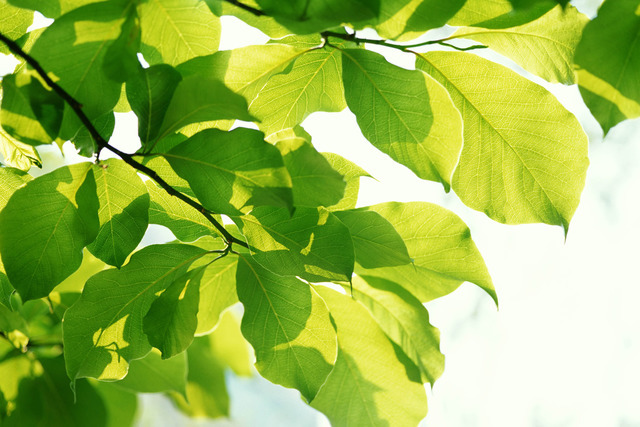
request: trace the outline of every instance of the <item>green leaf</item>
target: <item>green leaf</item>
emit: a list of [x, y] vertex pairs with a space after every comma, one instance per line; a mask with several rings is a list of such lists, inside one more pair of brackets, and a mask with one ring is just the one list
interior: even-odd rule
[[470, 235], [470, 231], [463, 221], [453, 213], [437, 205], [424, 202], [401, 203], [391, 202], [367, 207], [389, 221], [405, 242], [409, 254], [414, 264], [371, 269], [356, 268], [357, 275], [382, 277], [400, 284], [423, 303], [445, 295], [455, 290], [462, 282], [467, 281], [475, 284], [484, 290], [497, 302], [497, 296], [485, 264]]
[[419, 300], [396, 283], [385, 279], [370, 277], [354, 277], [352, 290], [354, 299], [363, 304], [369, 311], [380, 327], [391, 340], [395, 342], [418, 368], [423, 376], [423, 380], [432, 384], [441, 376], [444, 370], [444, 355], [440, 352], [439, 343], [439, 331], [429, 323], [429, 316], [426, 309]]
[[7, 133], [0, 124], [0, 154], [4, 158], [4, 162], [9, 166], [25, 171], [28, 171], [33, 164], [38, 167], [42, 167], [42, 163], [38, 153], [34, 147], [20, 142]]
[[180, 410], [191, 417], [199, 417], [216, 418], [229, 415], [229, 397], [227, 393], [224, 374], [224, 367], [212, 351], [209, 337], [197, 337], [187, 350], [188, 362], [188, 373], [186, 389], [186, 398], [175, 393], [169, 394], [173, 401]]
[[[98, 201], [91, 163], [81, 163], [61, 168], [35, 179], [16, 191], [0, 214], [0, 251], [9, 280], [19, 293], [24, 301], [46, 296], [54, 287], [77, 269], [82, 262], [82, 249], [95, 239], [99, 228], [98, 213]], [[38, 205], [34, 206], [34, 200], [38, 200]]]
[[447, 191], [462, 148], [462, 123], [459, 114], [445, 90], [435, 81], [419, 71], [402, 69], [387, 62], [382, 55], [361, 49], [343, 50], [344, 85], [348, 108], [355, 114], [362, 133], [372, 144], [395, 160], [411, 169], [418, 177], [442, 183]]
[[179, 354], [174, 357], [167, 359], [162, 358], [159, 351], [154, 349], [142, 358], [131, 361], [128, 372], [125, 378], [119, 381], [111, 383], [116, 386], [135, 393], [153, 393], [174, 391], [182, 395], [186, 395], [187, 371], [187, 358], [186, 353]]
[[574, 60], [577, 68], [579, 88], [586, 105], [602, 127], [605, 134], [619, 122], [640, 116], [640, 84], [636, 75], [640, 67], [640, 19], [637, 0], [606, 0], [599, 9], [598, 16], [585, 27], [582, 39], [578, 46]]
[[[129, 361], [143, 357], [152, 349], [143, 330], [143, 319], [156, 297], [156, 293], [163, 291], [184, 274], [192, 263], [205, 254], [202, 249], [186, 245], [168, 244], [149, 246], [135, 253], [122, 269], [112, 269], [101, 272], [92, 277], [86, 284], [81, 298], [65, 314], [63, 325], [64, 348], [68, 375], [74, 382], [77, 378], [90, 377], [105, 380], [120, 380], [126, 375]], [[96, 312], [97, 305], [101, 307], [100, 311]]]
[[380, 22], [374, 27], [381, 37], [388, 39], [410, 40], [415, 38], [423, 33], [427, 30], [443, 26], [464, 4], [466, 0], [451, 0], [447, 1], [431, 0], [404, 0], [388, 1], [388, 0], [381, 3]]
[[4, 272], [4, 268], [0, 262], [0, 305], [7, 307], [11, 307], [11, 296], [14, 290]]
[[219, 19], [213, 15], [204, 2], [196, 0], [149, 0], [139, 3], [138, 10], [142, 32], [142, 52], [148, 64], [155, 64], [163, 62], [174, 66], [197, 56], [206, 55], [216, 51], [219, 43], [221, 26]]
[[[0, 4], [0, 33], [12, 40], [16, 40], [26, 33], [27, 28], [33, 23], [33, 12], [12, 6], [3, 0]], [[2, 43], [0, 47], [0, 54], [9, 54], [10, 52], [6, 45]]]
[[146, 186], [150, 197], [149, 216], [149, 223], [162, 225], [170, 229], [175, 236], [180, 240], [186, 242], [192, 242], [204, 235], [217, 235], [217, 231], [210, 222], [206, 220], [204, 216], [194, 208], [173, 196], [169, 195], [165, 190], [160, 188], [151, 181], [147, 181]]
[[[111, 44], [105, 54], [103, 65], [104, 73], [111, 79], [121, 83], [125, 82], [128, 78], [137, 74], [140, 67], [140, 63], [138, 59], [137, 54], [140, 49], [140, 23], [135, 8], [127, 8], [126, 17], [122, 24], [120, 34], [116, 40]], [[131, 0], [122, 0], [129, 3]]]
[[336, 217], [348, 228], [352, 238], [355, 252], [356, 261], [365, 268], [385, 267], [408, 264], [412, 262], [404, 242], [398, 233], [390, 223], [377, 212], [365, 210], [346, 210], [335, 212]]
[[[56, 82], [81, 104], [85, 113], [90, 119], [94, 119], [113, 109], [119, 98], [121, 90], [121, 83], [109, 78], [104, 71], [105, 56], [113, 42], [119, 38], [122, 25], [133, 4], [114, 1], [106, 1], [87, 5], [69, 12], [58, 19], [42, 33], [35, 43], [30, 53], [48, 73], [54, 75]], [[67, 105], [65, 111], [60, 133], [63, 139], [70, 139], [81, 126], [80, 121]]]
[[296, 388], [309, 401], [314, 397], [329, 374], [337, 353], [336, 334], [331, 322], [328, 309], [316, 292], [307, 284], [295, 278], [278, 276], [266, 270], [246, 255], [241, 255], [238, 262], [237, 275], [237, 288], [238, 296], [245, 309], [241, 326], [244, 336], [254, 348], [256, 355], [256, 367], [262, 376], [275, 383], [288, 387]]
[[95, 381], [91, 381], [91, 385], [95, 388], [104, 403], [107, 413], [106, 419], [107, 423], [105, 427], [116, 427], [133, 426], [136, 417], [138, 406], [138, 400], [136, 395], [120, 389], [110, 383]]
[[317, 111], [338, 112], [343, 110], [346, 106], [341, 81], [342, 68], [340, 51], [331, 47], [312, 49], [296, 58], [293, 62], [288, 72], [275, 75], [269, 79], [250, 106], [250, 112], [260, 120], [260, 128], [268, 136], [280, 130], [291, 128], [299, 124], [311, 113]]
[[212, 129], [202, 131], [174, 148], [164, 155], [178, 175], [187, 180], [198, 198], [206, 208], [218, 213], [236, 215], [247, 211], [253, 206], [266, 205], [292, 207], [293, 199], [291, 188], [291, 180], [284, 166], [281, 154], [276, 148], [264, 141], [262, 133], [244, 128], [239, 128], [229, 132]]
[[470, 26], [488, 28], [508, 28], [522, 25], [537, 19], [556, 6], [556, 2], [552, 0], [542, 1], [536, 1], [533, 6], [525, 9], [514, 9], [510, 0], [467, 0], [464, 5], [452, 19], [448, 23], [448, 25], [459, 26]]
[[156, 140], [160, 140], [178, 131], [189, 124], [220, 119], [238, 119], [248, 121], [254, 120], [248, 113], [245, 99], [231, 91], [217, 79], [195, 75], [183, 79], [178, 85], [169, 104]]
[[17, 349], [23, 352], [26, 352], [29, 340], [28, 335], [28, 327], [24, 318], [18, 313], [10, 310], [7, 306], [0, 304], [0, 330], [3, 334], [3, 338], [5, 338]]
[[[251, 26], [257, 28], [265, 34], [272, 38], [281, 38], [291, 34], [291, 31], [281, 25], [273, 18], [267, 15], [257, 16], [252, 13], [241, 8], [225, 0], [205, 0], [213, 12], [219, 16], [229, 15], [242, 20]], [[255, 0], [243, 0], [243, 4], [259, 9], [259, 7]]]
[[[509, 0], [515, 9], [525, 9], [530, 8], [540, 3], [548, 3], [549, 0]], [[568, 6], [569, 0], [553, 0], [558, 4], [564, 7]]]
[[171, 284], [152, 304], [143, 321], [143, 329], [148, 338], [150, 344], [161, 351], [163, 360], [169, 358], [186, 350], [193, 340], [197, 325], [197, 314], [199, 303], [199, 295], [200, 281], [204, 272], [204, 267], [200, 267], [182, 276]]
[[53, 92], [44, 88], [38, 79], [27, 73], [11, 74], [3, 78], [2, 85], [3, 90], [1, 119], [4, 130], [17, 140], [32, 145], [50, 144], [57, 137], [60, 126], [64, 104], [61, 98]]
[[[304, 206], [308, 207], [329, 206], [336, 204], [343, 198], [346, 184], [342, 176], [332, 168], [330, 164], [313, 146], [310, 142], [310, 136], [300, 128], [295, 130], [290, 129], [286, 132], [280, 132], [277, 136], [278, 141], [276, 147], [280, 150], [286, 168], [291, 177], [293, 194], [293, 201], [295, 206]], [[298, 136], [295, 132], [303, 134]]]
[[235, 374], [239, 376], [249, 377], [253, 375], [252, 364], [253, 366], [253, 357], [248, 343], [242, 335], [240, 322], [232, 311], [225, 311], [221, 316], [218, 324], [213, 332], [208, 335], [212, 353], [225, 365], [232, 369]]
[[273, 17], [282, 25], [292, 30], [298, 34], [307, 34], [319, 32], [325, 29], [338, 26], [344, 23], [353, 23], [377, 18], [380, 10], [380, 0], [352, 0], [348, 2], [337, 0], [293, 0], [286, 2], [275, 0], [256, 0], [256, 2], [267, 15]]
[[491, 218], [502, 223], [514, 224], [538, 222], [563, 226], [566, 232], [579, 201], [586, 177], [588, 141], [582, 127], [575, 117], [548, 91], [503, 66], [471, 54], [460, 52], [431, 52], [420, 56], [417, 66], [431, 75], [446, 87], [458, 108], [463, 114], [465, 143], [453, 181], [453, 189], [463, 202], [471, 208], [484, 212]]
[[323, 153], [323, 155], [328, 161], [332, 168], [342, 175], [346, 184], [343, 197], [337, 204], [328, 207], [329, 210], [334, 211], [352, 209], [356, 207], [359, 189], [360, 177], [370, 177], [370, 175], [363, 169], [354, 163], [334, 153]]
[[7, 167], [0, 167], [0, 212], [4, 208], [12, 195], [15, 191], [26, 184], [33, 179], [30, 175], [23, 171], [15, 168]]
[[100, 207], [99, 213], [100, 223], [100, 230], [94, 242], [87, 247], [92, 254], [106, 263], [117, 267], [121, 267], [129, 255], [139, 244], [148, 226], [149, 197], [146, 187], [134, 169], [121, 160], [115, 159], [109, 159], [93, 167]]
[[233, 218], [246, 238], [254, 259], [264, 267], [276, 274], [284, 276], [298, 276], [310, 281], [325, 281], [329, 280], [350, 281], [354, 264], [354, 250], [349, 231], [345, 225], [340, 222], [334, 214], [322, 208], [296, 208], [293, 216], [284, 208], [257, 207], [248, 215]]
[[251, 46], [230, 50], [217, 52], [211, 55], [198, 57], [180, 65], [177, 69], [183, 76], [200, 75], [206, 75], [224, 82], [228, 88], [244, 97], [249, 104], [256, 98], [262, 88], [272, 76], [285, 70], [293, 60], [308, 50], [284, 44], [268, 44]]
[[512, 59], [526, 70], [552, 83], [575, 84], [575, 72], [573, 68], [573, 58], [576, 47], [581, 37], [582, 31], [589, 19], [572, 6], [565, 10], [558, 6], [538, 19], [521, 26], [503, 29], [462, 28], [448, 38], [468, 38], [479, 42]]
[[[78, 150], [80, 155], [86, 157], [91, 157], [96, 152], [97, 146], [91, 134], [85, 126], [79, 128], [75, 135], [70, 140]], [[115, 128], [115, 114], [110, 111], [92, 121], [97, 131], [105, 140], [109, 140]]]
[[417, 425], [420, 420], [425, 417], [427, 408], [426, 394], [422, 384], [409, 378], [404, 365], [398, 360], [392, 344], [364, 307], [349, 297], [323, 287], [317, 287], [318, 292], [330, 307], [332, 318], [338, 330], [338, 355], [335, 365], [311, 405], [326, 415], [334, 426], [406, 426]]
[[[3, 423], [3, 427], [38, 426], [43, 425], [57, 427], [78, 426], [87, 425], [102, 427], [107, 425], [107, 413], [105, 405], [97, 391], [86, 381], [82, 381], [77, 384], [77, 391], [75, 395], [69, 387], [69, 383], [64, 370], [64, 361], [62, 357], [43, 358], [26, 362], [29, 370], [28, 374], [22, 376], [17, 397], [12, 402], [12, 410], [9, 416]], [[29, 359], [25, 356], [19, 356], [15, 359]]]
[[138, 134], [143, 144], [153, 140], [157, 135], [174, 92], [181, 79], [180, 74], [173, 68], [167, 65], [161, 64], [144, 69], [140, 69], [126, 84], [127, 97], [132, 109], [138, 118]]
[[196, 335], [203, 335], [211, 332], [218, 325], [224, 311], [238, 301], [236, 290], [236, 273], [238, 261], [237, 257], [226, 256], [212, 263], [206, 270], [200, 282], [200, 294], [199, 305], [197, 315], [197, 328], [195, 332]]

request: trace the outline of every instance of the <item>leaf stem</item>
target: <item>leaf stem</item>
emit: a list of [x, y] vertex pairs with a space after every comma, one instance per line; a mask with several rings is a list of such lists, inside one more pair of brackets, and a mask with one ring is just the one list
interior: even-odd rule
[[169, 184], [154, 171], [141, 163], [135, 160], [132, 155], [124, 152], [112, 146], [103, 138], [82, 109], [82, 104], [51, 79], [47, 73], [37, 61], [27, 53], [14, 41], [0, 33], [0, 39], [9, 49], [13, 53], [25, 60], [42, 78], [52, 89], [59, 96], [68, 104], [89, 132], [99, 148], [98, 158], [101, 150], [105, 148], [119, 156], [125, 162], [135, 169], [145, 174], [155, 181], [169, 194], [176, 197], [194, 208], [199, 212], [218, 230], [225, 240], [228, 245], [237, 244], [244, 247], [249, 247], [245, 242], [234, 237], [212, 216], [212, 212], [208, 210], [199, 203], [174, 188]]
[[459, 47], [446, 42], [452, 38], [448, 38], [428, 41], [414, 44], [404, 45], [395, 43], [382, 39], [370, 39], [357, 37], [355, 32], [347, 34], [327, 31], [321, 33], [321, 35], [325, 41], [329, 37], [337, 38], [358, 43], [363, 43], [374, 44], [396, 49], [405, 52], [410, 52], [409, 49], [419, 47], [436, 44], [448, 47], [461, 51], [467, 51], [477, 49], [488, 48], [484, 45], [475, 45], [467, 47]]

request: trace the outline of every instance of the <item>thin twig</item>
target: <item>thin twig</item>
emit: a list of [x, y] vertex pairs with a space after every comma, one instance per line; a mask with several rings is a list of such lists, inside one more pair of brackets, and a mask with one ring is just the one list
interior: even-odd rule
[[71, 108], [89, 132], [100, 150], [105, 148], [119, 156], [125, 162], [135, 169], [145, 174], [155, 181], [169, 194], [176, 197], [194, 208], [199, 212], [218, 230], [225, 240], [228, 245], [237, 244], [241, 246], [248, 247], [245, 242], [234, 237], [212, 216], [212, 212], [208, 210], [199, 203], [174, 188], [163, 179], [153, 170], [135, 160], [131, 154], [125, 153], [109, 144], [100, 134], [82, 109], [82, 105], [77, 100], [51, 79], [39, 63], [27, 53], [14, 41], [6, 37], [4, 34], [0, 33], [0, 41], [6, 44], [10, 51], [25, 60], [42, 78]]
[[379, 45], [407, 52], [412, 48], [420, 47], [430, 45], [437, 44], [461, 51], [465, 51], [477, 49], [488, 48], [484, 45], [475, 45], [467, 47], [459, 47], [446, 42], [450, 38], [444, 39], [428, 41], [414, 44], [406, 45], [399, 44], [380, 39], [369, 39], [357, 37], [355, 33], [349, 34], [326, 31], [321, 33], [324, 40], [330, 37], [338, 38], [344, 40], [354, 42], [358, 44], [363, 43]]

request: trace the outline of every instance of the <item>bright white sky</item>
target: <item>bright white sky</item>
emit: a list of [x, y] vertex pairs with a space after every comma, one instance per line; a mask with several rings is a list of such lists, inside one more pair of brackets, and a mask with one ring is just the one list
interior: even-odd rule
[[[577, 88], [546, 84], [495, 54], [490, 58], [502, 62], [551, 90], [579, 118], [589, 136], [591, 164], [580, 206], [574, 217], [566, 243], [561, 228], [541, 225], [509, 226], [498, 224], [464, 206], [453, 193], [446, 195], [439, 184], [423, 181], [373, 148], [361, 134], [351, 112], [312, 114], [303, 124], [319, 151], [333, 151], [359, 164], [379, 181], [363, 178], [359, 204], [366, 205], [392, 200], [401, 201], [423, 200], [441, 204], [457, 213], [468, 225], [492, 275], [501, 302], [500, 312], [496, 311], [490, 298], [477, 288], [467, 284], [449, 296], [428, 304], [433, 324], [441, 329], [441, 345], [446, 358], [446, 371], [429, 394], [429, 415], [423, 427], [640, 427], [640, 327], [640, 281], [637, 276], [640, 199], [638, 195], [640, 177], [640, 120], [628, 121], [612, 130], [603, 143], [601, 131], [580, 99]], [[296, 393], [257, 379], [239, 379], [229, 376], [233, 418], [229, 421], [195, 423], [168, 409], [169, 405], [156, 397], [144, 396], [153, 409], [143, 412], [139, 425], [256, 426], [300, 426], [327, 425], [326, 418], [301, 403]], [[266, 41], [266, 36], [232, 18], [223, 18], [222, 50]], [[112, 143], [131, 149], [136, 131], [135, 120], [120, 114]], [[377, 49], [397, 65], [411, 68], [412, 64], [398, 52]], [[42, 148], [43, 161], [59, 165], [63, 161], [53, 148]], [[592, 4], [584, 11], [592, 15], [595, 10]], [[71, 150], [65, 150], [68, 161], [74, 157]], [[150, 235], [146, 242], [163, 238]]]

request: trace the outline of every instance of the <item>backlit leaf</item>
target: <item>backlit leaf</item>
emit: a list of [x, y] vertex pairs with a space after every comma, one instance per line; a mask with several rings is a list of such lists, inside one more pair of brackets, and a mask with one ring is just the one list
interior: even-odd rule
[[137, 393], [152, 393], [174, 391], [183, 395], [186, 393], [187, 371], [187, 360], [186, 353], [179, 354], [174, 357], [167, 359], [162, 358], [159, 351], [154, 349], [148, 353], [145, 357], [131, 361], [127, 375], [124, 379], [111, 383], [116, 386]]
[[177, 71], [168, 65], [160, 64], [141, 70], [126, 83], [127, 98], [134, 112], [138, 118], [138, 134], [143, 144], [152, 140], [157, 135], [172, 97], [181, 77]]
[[367, 208], [379, 214], [389, 222], [403, 239], [413, 263], [408, 265], [370, 269], [357, 268], [356, 272], [360, 275], [381, 277], [399, 283], [423, 303], [453, 292], [465, 280], [477, 285], [484, 290], [497, 302], [497, 298], [491, 279], [484, 262], [470, 235], [470, 231], [463, 221], [453, 213], [437, 205], [424, 202], [401, 203], [390, 202], [372, 206]]
[[293, 194], [294, 205], [307, 207], [330, 206], [339, 202], [343, 197], [346, 183], [341, 175], [333, 169], [325, 157], [318, 153], [310, 142], [310, 136], [300, 129], [295, 130], [289, 129], [288, 131], [277, 134], [277, 142], [276, 146], [281, 152], [284, 163], [291, 178]]
[[238, 301], [236, 290], [236, 272], [238, 261], [237, 257], [226, 256], [212, 263], [205, 271], [200, 283], [200, 296], [197, 317], [198, 322], [196, 331], [196, 335], [201, 335], [209, 333], [217, 326], [223, 312]]
[[358, 301], [368, 308], [373, 317], [386, 335], [400, 347], [409, 358], [421, 371], [424, 381], [433, 384], [440, 376], [444, 370], [444, 357], [439, 348], [439, 331], [429, 323], [429, 316], [426, 309], [419, 300], [396, 283], [385, 279], [370, 277], [354, 277], [352, 290], [354, 299]]
[[256, 367], [261, 375], [273, 382], [288, 387], [297, 388], [306, 399], [311, 400], [316, 394], [329, 373], [335, 360], [337, 348], [336, 335], [329, 316], [329, 312], [323, 301], [309, 285], [295, 278], [278, 276], [264, 269], [246, 255], [241, 255], [238, 262], [237, 277], [237, 288], [238, 296], [245, 309], [241, 327], [244, 335], [254, 348], [256, 355]]
[[422, 384], [407, 376], [406, 368], [397, 358], [393, 345], [363, 306], [349, 297], [319, 286], [318, 291], [329, 307], [338, 332], [338, 356], [333, 369], [315, 398], [310, 405], [324, 413], [335, 426], [405, 426], [416, 425], [426, 415], [427, 407], [426, 394]]
[[20, 142], [7, 133], [0, 125], [0, 154], [4, 159], [4, 161], [8, 166], [22, 170], [27, 171], [34, 165], [38, 167], [42, 167], [42, 163], [38, 153], [34, 147]]
[[[39, 298], [47, 295], [54, 287], [77, 269], [82, 262], [82, 249], [96, 237], [99, 228], [98, 213], [98, 201], [91, 163], [82, 163], [63, 167], [31, 181], [16, 191], [0, 214], [0, 251], [8, 278], [24, 300]], [[38, 205], [34, 207], [33, 200], [38, 200]]]
[[463, 116], [465, 144], [453, 180], [453, 189], [463, 202], [474, 209], [484, 212], [491, 218], [499, 222], [513, 224], [538, 222], [563, 226], [566, 232], [577, 205], [584, 185], [588, 163], [587, 152], [587, 138], [579, 122], [551, 93], [507, 68], [472, 54], [461, 52], [432, 52], [421, 55], [417, 65], [445, 86]]
[[558, 82], [566, 84], [575, 84], [575, 73], [573, 67], [573, 58], [576, 47], [581, 37], [583, 28], [589, 19], [572, 6], [565, 10], [558, 6], [536, 20], [517, 27], [502, 29], [468, 28], [461, 28], [449, 38], [468, 38], [488, 46], [492, 49], [512, 59], [528, 71], [554, 83]]
[[[0, 33], [13, 40], [16, 40], [24, 34], [33, 21], [33, 12], [10, 5], [4, 0], [0, 4]], [[10, 52], [4, 43], [0, 45], [0, 54], [9, 54]]]
[[348, 228], [352, 238], [357, 262], [365, 268], [371, 268], [410, 264], [411, 260], [404, 242], [398, 233], [388, 221], [376, 212], [365, 210], [347, 210], [334, 212], [335, 216]]
[[182, 80], [176, 88], [168, 107], [156, 139], [159, 140], [178, 131], [183, 127], [195, 123], [223, 119], [237, 119], [250, 121], [254, 118], [248, 114], [246, 100], [230, 90], [218, 80], [197, 75], [193, 75]]
[[354, 163], [334, 153], [323, 153], [323, 155], [328, 161], [334, 170], [335, 170], [342, 175], [346, 183], [343, 198], [336, 204], [327, 208], [331, 211], [351, 209], [356, 207], [359, 190], [360, 180], [361, 177], [370, 177], [370, 175], [363, 169]]
[[203, 235], [216, 235], [218, 232], [209, 221], [194, 208], [186, 204], [174, 196], [170, 195], [151, 181], [147, 181], [146, 186], [150, 197], [149, 216], [149, 223], [163, 225], [170, 229], [175, 236], [180, 240], [186, 242], [191, 242], [196, 240]]
[[339, 49], [328, 47], [316, 49], [312, 49], [296, 58], [288, 72], [279, 74], [270, 78], [250, 105], [250, 112], [260, 120], [260, 129], [264, 131], [267, 137], [275, 132], [292, 127], [299, 124], [311, 113], [317, 111], [340, 112], [346, 107], [341, 81], [342, 67]]
[[[120, 36], [121, 28], [132, 5], [116, 1], [110, 1], [86, 5], [66, 14], [58, 19], [42, 33], [35, 43], [30, 53], [48, 73], [55, 75], [58, 84], [63, 88], [83, 106], [83, 110], [90, 119], [94, 119], [111, 110], [117, 103], [121, 90], [121, 84], [110, 78], [104, 73], [103, 63], [110, 45]], [[71, 138], [81, 126], [78, 119], [68, 106], [65, 106], [64, 120], [61, 126], [61, 138]]]
[[167, 359], [186, 350], [193, 340], [197, 325], [197, 313], [199, 302], [199, 294], [200, 280], [204, 271], [202, 266], [189, 272], [173, 282], [152, 304], [143, 321], [143, 329], [148, 338], [151, 345], [159, 349], [162, 353], [162, 358]]
[[466, 0], [451, 0], [447, 1], [431, 0], [402, 0], [388, 1], [388, 0], [381, 3], [380, 23], [375, 26], [376, 30], [381, 37], [389, 39], [409, 40], [415, 38], [427, 30], [439, 27], [445, 24], [464, 4]]
[[598, 16], [585, 27], [582, 39], [578, 46], [574, 60], [577, 68], [580, 91], [587, 106], [603, 128], [605, 134], [619, 122], [640, 116], [640, 83], [637, 76], [640, 65], [640, 19], [638, 0], [606, 0], [599, 9]]
[[[128, 369], [128, 362], [143, 357], [152, 349], [143, 330], [143, 319], [156, 297], [156, 293], [165, 289], [185, 273], [191, 264], [205, 254], [202, 249], [186, 245], [168, 244], [149, 246], [135, 253], [127, 264], [120, 269], [112, 269], [101, 272], [92, 277], [86, 284], [81, 298], [65, 314], [63, 325], [64, 348], [68, 375], [73, 381], [78, 378], [89, 377], [106, 380], [118, 380], [124, 378]], [[101, 305], [101, 309], [97, 314], [95, 310], [96, 305]]]
[[358, 124], [364, 135], [372, 144], [395, 160], [411, 169], [420, 178], [441, 182], [448, 191], [453, 172], [457, 163], [462, 145], [462, 123], [459, 114], [446, 91], [435, 81], [419, 71], [402, 69], [387, 62], [382, 55], [364, 50], [343, 50], [343, 59], [345, 96], [350, 109], [356, 116]]
[[266, 205], [292, 207], [291, 180], [284, 166], [281, 154], [276, 148], [264, 141], [262, 133], [244, 128], [239, 128], [229, 132], [212, 129], [202, 131], [174, 148], [164, 155], [178, 175], [187, 180], [193, 190], [205, 207], [215, 212], [230, 215], [236, 215], [254, 206]]
[[147, 0], [138, 4], [138, 10], [142, 32], [143, 53], [148, 64], [155, 64], [163, 62], [174, 66], [194, 57], [215, 52], [218, 47], [220, 35], [220, 23], [218, 18], [212, 14], [204, 2], [196, 0]]
[[109, 159], [93, 167], [100, 207], [99, 212], [100, 230], [94, 242], [88, 246], [89, 251], [98, 258], [110, 265], [121, 267], [129, 255], [139, 244], [148, 226], [149, 197], [146, 187], [134, 169], [121, 160]]
[[251, 214], [233, 218], [246, 238], [254, 259], [264, 267], [276, 274], [286, 276], [299, 276], [310, 281], [323, 281], [330, 280], [349, 281], [353, 270], [354, 260], [353, 246], [348, 228], [337, 219], [334, 214], [322, 208], [296, 208], [293, 216], [284, 208], [259, 207], [253, 210]]

